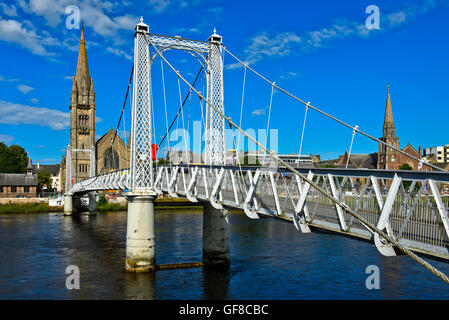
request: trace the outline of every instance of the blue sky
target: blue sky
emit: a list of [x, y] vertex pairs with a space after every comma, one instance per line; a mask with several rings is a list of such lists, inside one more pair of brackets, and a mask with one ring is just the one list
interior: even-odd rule
[[[133, 28], [142, 16], [154, 34], [179, 35], [190, 39], [207, 40], [215, 26], [226, 48], [272, 81], [315, 106], [376, 137], [381, 137], [387, 87], [389, 83], [396, 131], [403, 148], [409, 141], [415, 148], [448, 144], [447, 125], [449, 118], [449, 28], [446, 22], [449, 16], [449, 1], [440, 0], [394, 1], [277, 1], [273, 1], [167, 0], [125, 1], [20, 0], [0, 2], [0, 141], [23, 146], [35, 163], [58, 163], [69, 140], [69, 111], [71, 79], [75, 71], [80, 30], [66, 28], [66, 8], [70, 5], [78, 5], [84, 25], [89, 66], [96, 94], [97, 137], [116, 127], [132, 65], [133, 45]], [[310, 110], [307, 118], [302, 153], [322, 154], [322, 158], [334, 158], [350, 147], [351, 131]], [[269, 128], [278, 129], [279, 153], [298, 153], [305, 107], [275, 91]], [[247, 72], [242, 127], [257, 129], [266, 129], [271, 87]], [[239, 120], [244, 69], [237, 66], [231, 56], [225, 54], [225, 111], [235, 122]], [[166, 127], [162, 90], [160, 61], [156, 60], [153, 66], [154, 105], [157, 143]], [[191, 82], [201, 66], [190, 55], [172, 51], [165, 55]], [[164, 69], [169, 123], [179, 107], [178, 82], [166, 65]], [[198, 98], [192, 98], [185, 107], [184, 126], [192, 132], [193, 122], [202, 120]], [[380, 30], [369, 30], [365, 28], [366, 7], [373, 4], [380, 9]], [[377, 143], [356, 134], [352, 153], [369, 153], [377, 151]], [[121, 131], [130, 129], [130, 103], [125, 114], [125, 127], [121, 126]], [[181, 85], [183, 96], [188, 89]], [[182, 128], [181, 118], [176, 127]], [[197, 86], [202, 90], [203, 80]]]

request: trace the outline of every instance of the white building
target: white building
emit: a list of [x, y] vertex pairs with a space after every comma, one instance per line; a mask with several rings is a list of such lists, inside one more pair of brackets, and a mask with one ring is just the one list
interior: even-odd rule
[[424, 157], [433, 159], [439, 163], [444, 163], [449, 162], [449, 144], [448, 144], [444, 146], [437, 146], [423, 149], [423, 155]]

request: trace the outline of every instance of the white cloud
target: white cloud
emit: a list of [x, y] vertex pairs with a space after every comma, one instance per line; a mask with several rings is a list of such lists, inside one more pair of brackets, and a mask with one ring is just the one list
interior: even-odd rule
[[[244, 61], [250, 65], [269, 58], [280, 58], [291, 55], [299, 55], [303, 53], [311, 52], [320, 48], [328, 47], [332, 42], [350, 37], [368, 38], [374, 34], [382, 33], [403, 25], [411, 21], [417, 17], [426, 13], [438, 5], [434, 0], [424, 0], [419, 4], [413, 5], [391, 13], [381, 15], [381, 30], [367, 29], [363, 23], [341, 19], [335, 21], [328, 26], [315, 30], [306, 31], [299, 35], [291, 32], [286, 32], [274, 34], [263, 32], [256, 35], [249, 40], [249, 44], [244, 50]], [[225, 66], [228, 70], [242, 67], [240, 63], [233, 63]]]
[[251, 112], [252, 116], [261, 116], [266, 115], [267, 107], [264, 108], [256, 109]]
[[35, 104], [39, 103], [39, 99], [35, 98], [31, 98], [30, 101]]
[[287, 72], [279, 77], [281, 79], [288, 79], [295, 78], [299, 76], [299, 74], [295, 72], [287, 71], [289, 72]]
[[5, 134], [0, 134], [0, 142], [3, 142], [4, 144], [8, 144], [12, 142], [15, 138], [13, 136]]
[[[270, 58], [274, 57], [278, 58], [286, 56], [291, 54], [293, 49], [298, 46], [298, 44], [302, 42], [302, 39], [296, 34], [291, 32], [279, 33], [273, 36], [265, 32], [264, 32], [257, 35], [250, 39], [250, 43], [248, 47], [244, 50], [246, 57], [246, 63], [253, 64], [258, 62], [266, 58]], [[231, 66], [227, 67], [231, 69], [235, 67]]]
[[19, 91], [20, 91], [24, 94], [27, 94], [33, 90], [34, 90], [34, 88], [30, 86], [22, 84], [19, 84], [17, 87]]
[[13, 4], [12, 3], [9, 7], [8, 5], [4, 3], [0, 3], [0, 8], [2, 13], [6, 15], [12, 17], [16, 17], [17, 15], [17, 9], [15, 5]]
[[54, 130], [61, 130], [67, 128], [70, 122], [70, 113], [54, 109], [34, 107], [6, 101], [0, 100], [0, 124], [5, 124], [20, 125], [25, 124], [38, 125], [44, 127], [49, 127]]
[[174, 28], [173, 30], [175, 34], [181, 35], [183, 33], [198, 33], [201, 31], [197, 28], [195, 27], [187, 28], [183, 27], [181, 28]]
[[120, 57], [124, 57], [126, 59], [131, 61], [134, 58], [131, 55], [127, 53], [123, 50], [116, 48], [109, 47], [105, 50], [110, 53], [111, 53]]
[[16, 82], [20, 80], [16, 78], [14, 78], [10, 79], [6, 78], [5, 77], [0, 75], [0, 82]]
[[8, 20], [4, 20], [0, 19], [0, 41], [3, 41], [11, 43], [15, 43], [29, 50], [34, 54], [44, 56], [50, 56], [55, 55], [47, 51], [46, 46], [58, 46], [57, 40], [49, 36], [42, 35], [38, 35], [34, 30], [15, 20], [10, 19]]
[[[170, 4], [170, 0], [149, 0], [150, 5], [153, 10], [158, 13], [159, 13], [165, 10]], [[184, 3], [184, 6], [188, 4], [186, 3]]]

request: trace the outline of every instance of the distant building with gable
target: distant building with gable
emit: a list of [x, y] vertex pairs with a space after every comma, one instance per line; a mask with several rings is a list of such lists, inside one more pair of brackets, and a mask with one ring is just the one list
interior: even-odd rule
[[32, 165], [30, 157], [28, 160], [28, 164], [26, 168], [26, 173], [22, 174], [12, 173], [0, 173], [0, 198], [32, 198], [36, 197], [37, 191], [37, 187], [38, 181], [37, 174], [33, 174], [33, 170]]

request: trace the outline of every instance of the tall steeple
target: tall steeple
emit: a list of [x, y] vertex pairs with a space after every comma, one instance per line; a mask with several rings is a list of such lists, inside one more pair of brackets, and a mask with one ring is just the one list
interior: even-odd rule
[[391, 102], [389, 87], [390, 87], [388, 84], [387, 93], [387, 97], [386, 104], [384, 121], [383, 128], [383, 136], [386, 137], [394, 137], [395, 135], [395, 127], [393, 119], [393, 116]]
[[[90, 156], [88, 151], [95, 146], [95, 93], [92, 79], [90, 76], [87, 58], [86, 43], [84, 33], [84, 29], [82, 26], [81, 31], [76, 71], [73, 81], [71, 94], [70, 113], [70, 135], [71, 133], [70, 144], [72, 149], [72, 175], [74, 184], [75, 182], [89, 178], [90, 169]], [[85, 150], [83, 151], [73, 151], [74, 150]]]
[[[395, 127], [394, 123], [391, 103], [390, 92], [389, 90], [390, 86], [388, 85], [387, 91], [387, 95], [384, 120], [383, 129], [383, 136], [378, 140], [380, 140], [398, 149], [399, 149], [399, 138], [395, 136]], [[397, 153], [394, 149], [387, 147], [379, 142], [378, 164], [377, 167], [379, 169], [398, 169]]]
[[88, 66], [86, 48], [86, 42], [84, 36], [84, 30], [83, 25], [81, 29], [81, 34], [79, 44], [78, 59], [77, 63], [76, 76], [85, 76], [88, 78], [90, 78], [89, 74], [89, 70]]

